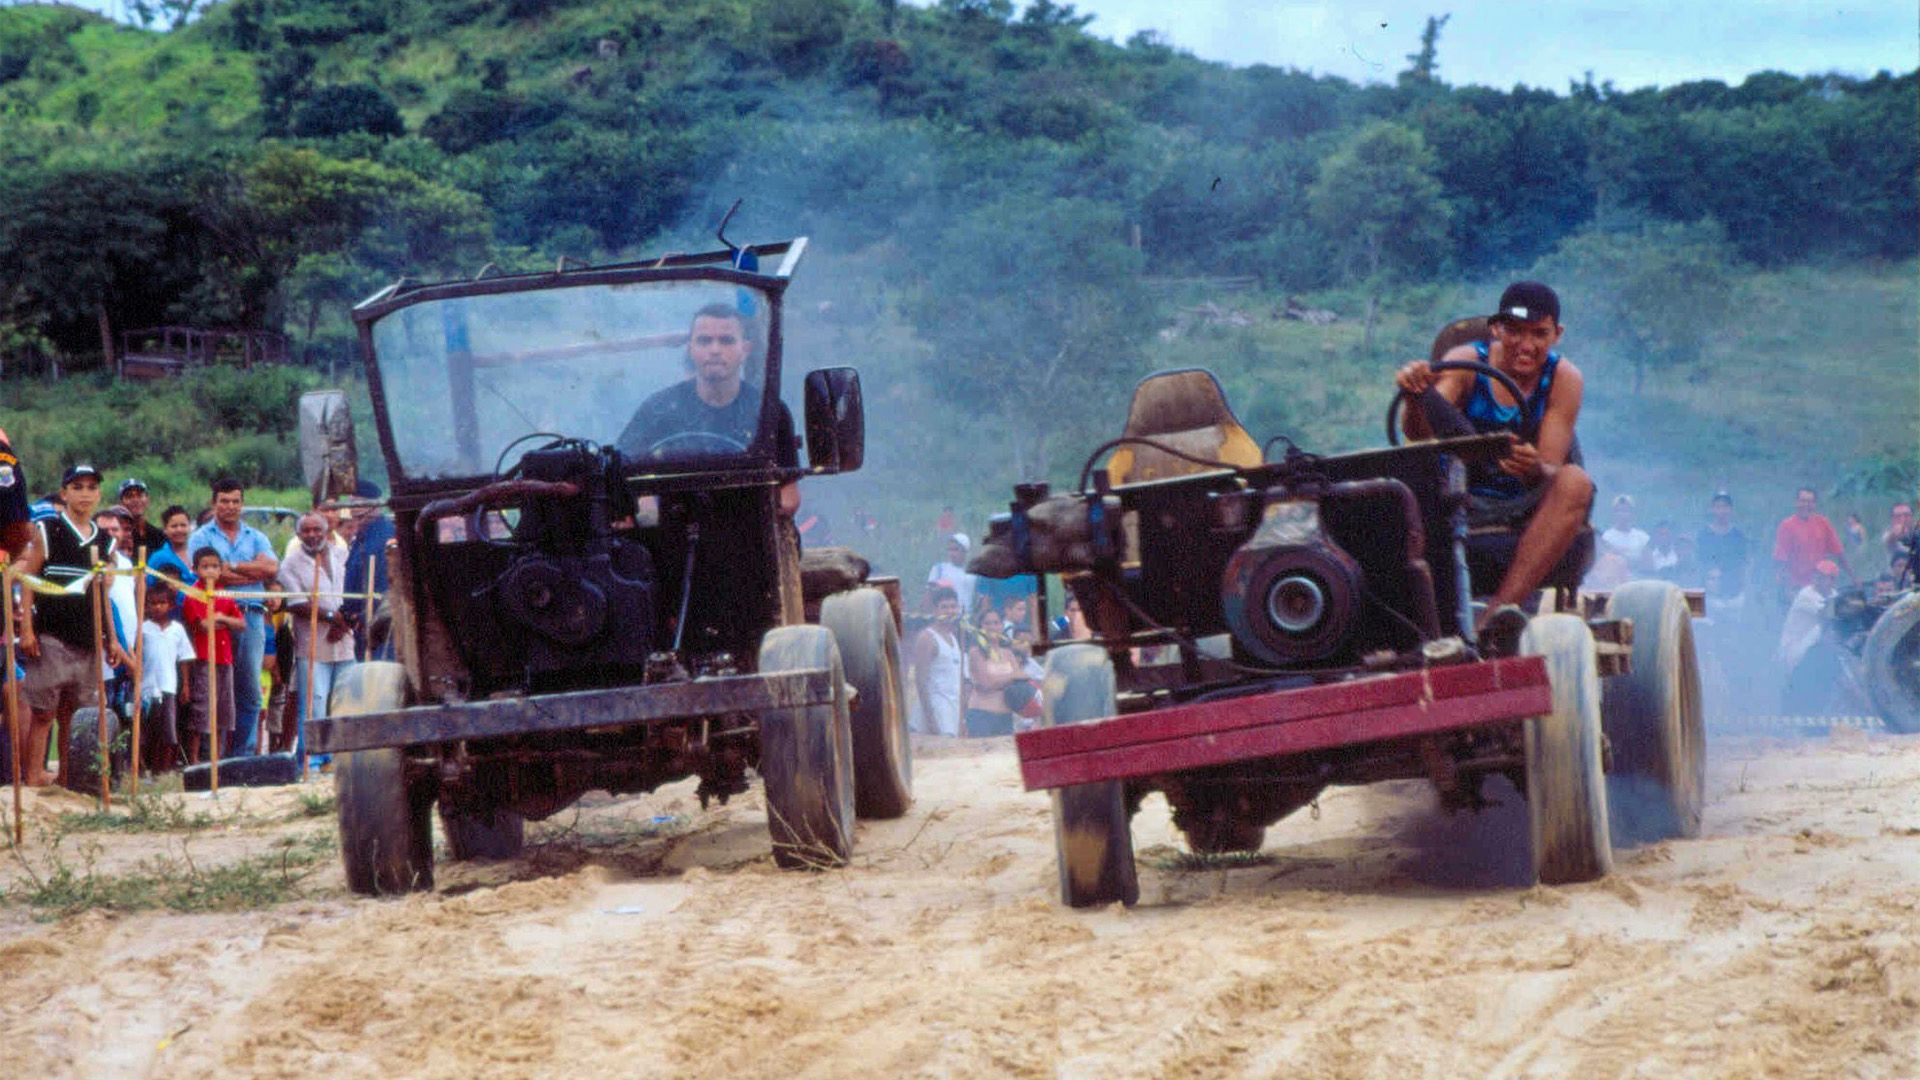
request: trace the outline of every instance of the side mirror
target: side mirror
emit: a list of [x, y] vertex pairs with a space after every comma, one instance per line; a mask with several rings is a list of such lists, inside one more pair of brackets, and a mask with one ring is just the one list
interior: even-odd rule
[[343, 496], [353, 496], [358, 484], [358, 466], [353, 424], [345, 392], [340, 390], [322, 390], [304, 393], [299, 400], [299, 448], [304, 478], [316, 505]]
[[804, 379], [805, 435], [811, 472], [827, 474], [853, 472], [861, 466], [864, 456], [864, 414], [860, 378], [856, 369], [849, 366], [811, 370]]

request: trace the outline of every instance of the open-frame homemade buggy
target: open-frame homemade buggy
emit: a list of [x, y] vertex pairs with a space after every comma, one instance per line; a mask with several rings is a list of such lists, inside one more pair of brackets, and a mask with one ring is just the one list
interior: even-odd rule
[[[774, 856], [783, 867], [839, 865], [852, 849], [854, 817], [899, 817], [911, 803], [909, 752], [900, 679], [897, 582], [867, 579], [865, 562], [845, 551], [801, 555], [782, 489], [805, 475], [849, 471], [861, 465], [864, 435], [859, 379], [850, 367], [815, 370], [803, 380], [807, 466], [798, 464], [791, 420], [780, 400], [783, 291], [806, 246], [803, 239], [643, 262], [387, 288], [353, 309], [389, 477], [395, 530], [387, 606], [397, 659], [349, 667], [333, 688], [331, 716], [311, 727], [312, 751], [334, 754], [342, 851], [349, 887], [363, 894], [421, 889], [432, 885], [431, 817], [437, 804], [452, 859], [511, 856], [522, 848], [524, 821], [549, 816], [595, 788], [621, 794], [697, 776], [701, 803], [745, 792], [750, 770], [763, 778]], [[690, 398], [708, 364], [737, 365], [738, 389], [725, 425]], [[720, 352], [694, 354], [695, 329]]]
[[1057, 572], [1083, 607], [1092, 641], [1039, 643], [1045, 652], [1044, 721], [1015, 739], [1025, 787], [1052, 791], [1061, 894], [1074, 907], [1138, 899], [1129, 821], [1148, 792], [1161, 791], [1191, 848], [1204, 854], [1258, 850], [1268, 826], [1313, 801], [1326, 786], [1425, 777], [1449, 811], [1484, 807], [1490, 777], [1507, 776], [1528, 802], [1533, 869], [1542, 883], [1589, 881], [1610, 872], [1613, 843], [1697, 834], [1704, 790], [1704, 730], [1691, 624], [1701, 599], [1665, 582], [1632, 582], [1606, 595], [1577, 593], [1593, 544], [1589, 530], [1550, 577], [1539, 614], [1498, 620], [1476, 637], [1472, 602], [1518, 541], [1511, 527], [1472, 533], [1466, 523], [1466, 466], [1504, 453], [1506, 435], [1474, 436], [1326, 457], [1290, 451], [1266, 462], [1207, 371], [1185, 370], [1151, 376], [1137, 388], [1124, 436], [1096, 450], [1075, 493], [1051, 495], [1043, 485], [1023, 485], [970, 563], [986, 576]]

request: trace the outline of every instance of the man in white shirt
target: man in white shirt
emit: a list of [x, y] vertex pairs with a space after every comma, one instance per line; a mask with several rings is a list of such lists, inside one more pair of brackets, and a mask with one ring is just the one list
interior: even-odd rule
[[[297, 524], [295, 549], [281, 562], [277, 580], [285, 592], [295, 641], [294, 687], [300, 720], [295, 745], [295, 754], [304, 756], [307, 722], [328, 716], [328, 698], [336, 676], [354, 661], [353, 636], [342, 596], [346, 571], [346, 552], [329, 541], [328, 522], [317, 512], [304, 515]], [[314, 604], [316, 574], [318, 578], [318, 604]], [[327, 764], [325, 756], [316, 756], [315, 764]]]
[[1633, 499], [1623, 494], [1613, 500], [1613, 524], [1599, 537], [1604, 552], [1616, 555], [1636, 572], [1642, 569], [1642, 559], [1651, 538], [1648, 533], [1635, 525], [1635, 510]]
[[963, 619], [970, 617], [977, 580], [976, 576], [967, 572], [964, 567], [970, 548], [970, 539], [965, 532], [955, 532], [949, 536], [944, 560], [933, 565], [927, 577], [927, 605], [931, 608], [934, 591], [942, 587], [953, 589], [960, 606], [960, 614]]

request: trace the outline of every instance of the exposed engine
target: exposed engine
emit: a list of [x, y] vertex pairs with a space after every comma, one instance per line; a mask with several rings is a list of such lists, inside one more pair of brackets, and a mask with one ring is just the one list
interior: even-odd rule
[[622, 481], [618, 451], [571, 440], [525, 454], [516, 472], [519, 478], [551, 487], [524, 500], [509, 543], [516, 549], [503, 573], [473, 593], [476, 609], [492, 615], [498, 638], [532, 675], [625, 666], [641, 671], [652, 648], [657, 580], [650, 552], [642, 544], [613, 536], [612, 522], [633, 514], [633, 501]]

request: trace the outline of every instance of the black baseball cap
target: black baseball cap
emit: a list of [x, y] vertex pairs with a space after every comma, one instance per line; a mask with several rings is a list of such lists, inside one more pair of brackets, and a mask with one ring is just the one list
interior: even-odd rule
[[138, 490], [144, 492], [148, 490], [147, 485], [142, 481], [136, 478], [129, 477], [120, 484], [118, 490], [119, 495], [123, 495], [132, 490]]
[[101, 477], [101, 473], [94, 467], [89, 464], [77, 464], [69, 467], [64, 473], [61, 482], [62, 488], [78, 479], [90, 477], [98, 481]]
[[1730, 506], [1734, 503], [1729, 491], [1721, 490], [1714, 492], [1710, 500], [1710, 504], [1721, 503], [1723, 502]]
[[1560, 301], [1554, 290], [1546, 284], [1535, 281], [1518, 281], [1508, 286], [1501, 296], [1497, 311], [1488, 318], [1493, 321], [1508, 320], [1531, 321], [1550, 317], [1558, 323], [1560, 315]]

